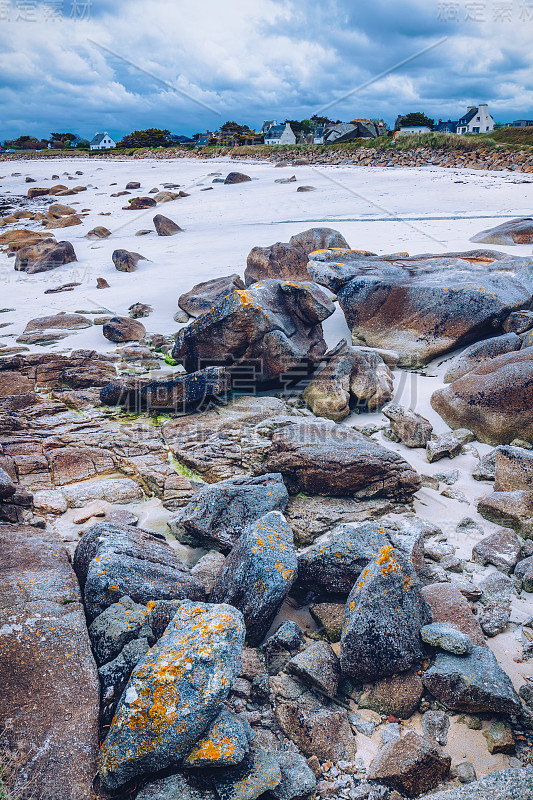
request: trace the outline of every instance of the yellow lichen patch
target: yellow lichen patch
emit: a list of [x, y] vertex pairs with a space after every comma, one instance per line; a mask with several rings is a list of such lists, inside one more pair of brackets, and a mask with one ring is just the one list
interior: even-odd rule
[[211, 737], [200, 743], [189, 755], [188, 760], [193, 761], [209, 761], [214, 762], [224, 760], [228, 760], [235, 752], [235, 745], [229, 737], [224, 736], [216, 740]]
[[286, 581], [288, 581], [293, 577], [294, 571], [291, 569], [284, 566], [282, 562], [276, 560], [275, 565], [276, 569], [278, 570]]
[[153, 695], [153, 701], [148, 713], [152, 722], [152, 726], [156, 729], [163, 727], [166, 728], [176, 720], [178, 716], [177, 705], [179, 700], [177, 692], [174, 686], [166, 685], [155, 687]]
[[385, 545], [381, 550], [376, 562], [381, 568], [382, 575], [386, 576], [395, 573], [401, 572], [401, 568], [394, 555], [393, 549], [391, 545]]
[[366, 579], [370, 574], [370, 570], [367, 568], [361, 573], [360, 580], [356, 586], [357, 591], [360, 591], [363, 587], [365, 583]]
[[243, 289], [244, 290], [238, 290], [234, 293], [238, 298], [240, 303], [243, 308], [250, 308], [253, 306], [253, 302], [249, 292]]

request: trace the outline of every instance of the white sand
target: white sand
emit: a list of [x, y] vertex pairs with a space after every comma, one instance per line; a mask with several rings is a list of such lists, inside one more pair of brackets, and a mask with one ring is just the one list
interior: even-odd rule
[[[31, 317], [78, 309], [105, 308], [117, 314], [126, 314], [130, 305], [139, 300], [155, 307], [146, 324], [150, 332], [171, 333], [178, 327], [173, 321], [178, 296], [199, 281], [243, 270], [251, 247], [289, 240], [290, 236], [312, 226], [325, 225], [339, 229], [353, 248], [371, 250], [378, 253], [405, 251], [412, 253], [477, 249], [468, 239], [482, 229], [499, 223], [503, 218], [530, 214], [533, 203], [533, 178], [520, 174], [434, 168], [408, 169], [349, 167], [300, 167], [274, 168], [273, 164], [189, 159], [161, 161], [149, 159], [133, 161], [69, 159], [0, 162], [0, 194], [26, 195], [28, 188], [60, 183], [93, 187], [78, 195], [56, 200], [90, 212], [81, 225], [52, 231], [60, 239], [72, 241], [79, 263], [34, 276], [14, 272], [12, 259], [0, 253], [0, 278], [3, 289], [1, 306], [16, 307], [16, 313], [2, 315], [1, 321], [14, 323], [0, 333], [19, 335]], [[129, 180], [139, 180], [142, 188], [131, 193], [138, 196], [166, 182], [177, 183], [192, 196], [139, 212], [122, 210], [129, 196], [110, 198], [110, 194], [123, 189]], [[151, 228], [154, 212], [173, 218], [186, 232], [173, 237], [135, 236], [137, 230]], [[117, 247], [137, 251], [152, 261], [141, 262], [135, 275], [115, 271], [110, 255]], [[98, 328], [82, 331], [68, 340], [68, 346], [112, 349]], [[248, 173], [253, 182], [228, 186], [215, 183], [211, 191], [200, 191], [211, 184], [213, 171], [225, 174], [233, 169]], [[341, 313], [324, 325], [329, 345], [347, 332]], [[92, 241], [84, 238], [87, 232], [100, 224], [114, 233], [107, 241]], [[43, 296], [44, 289], [75, 281], [83, 283], [73, 292]], [[500, 248], [518, 255], [530, 253], [530, 246]], [[298, 183], [274, 184], [275, 179], [296, 174]], [[298, 184], [313, 184], [317, 192], [296, 193]], [[111, 289], [96, 290], [96, 277], [105, 277]], [[23, 223], [22, 227], [42, 229], [39, 223]], [[25, 184], [27, 174], [38, 181], [34, 184]], [[53, 349], [62, 350], [67, 345], [64, 340]], [[62, 173], [68, 172], [75, 177], [71, 182]], [[52, 174], [60, 174], [60, 181], [50, 179]], [[21, 172], [21, 177], [11, 177], [11, 172]], [[111, 212], [111, 216], [99, 216], [99, 212]], [[80, 168], [84, 176], [73, 175]], [[410, 222], [399, 222], [398, 215]]]

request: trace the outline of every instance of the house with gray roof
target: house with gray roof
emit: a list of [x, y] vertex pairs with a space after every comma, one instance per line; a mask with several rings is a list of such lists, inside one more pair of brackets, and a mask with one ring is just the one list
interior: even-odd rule
[[116, 147], [116, 143], [110, 136], [108, 132], [102, 133], [96, 133], [92, 140], [89, 142], [90, 150], [99, 150], [110, 149]]
[[265, 132], [264, 145], [278, 145], [287, 144], [292, 145], [296, 143], [296, 137], [288, 121], [286, 124], [277, 125], [273, 125]]
[[446, 121], [443, 121], [439, 119], [438, 123], [434, 127], [434, 131], [444, 133], [457, 133], [458, 121], [454, 121], [450, 120]]
[[477, 107], [472, 106], [467, 109], [467, 113], [457, 122], [457, 134], [461, 135], [472, 134], [486, 133], [494, 130], [494, 119], [488, 112], [488, 108], [487, 104], [481, 104]]

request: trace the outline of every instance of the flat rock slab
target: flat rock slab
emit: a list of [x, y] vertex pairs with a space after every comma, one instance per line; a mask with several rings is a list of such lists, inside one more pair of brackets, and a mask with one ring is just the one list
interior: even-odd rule
[[431, 406], [446, 422], [451, 428], [466, 428], [472, 431], [478, 440], [494, 445], [507, 444], [519, 437], [530, 442], [533, 438], [533, 347], [501, 355], [486, 361], [462, 377], [434, 393], [431, 398]]
[[253, 478], [237, 477], [201, 488], [186, 506], [178, 511], [168, 522], [171, 531], [182, 543], [194, 546], [210, 547], [225, 552], [229, 552], [249, 524], [270, 511], [284, 511], [288, 502], [288, 494], [280, 474], [276, 473]]
[[91, 651], [78, 584], [63, 546], [53, 534], [23, 526], [0, 526], [0, 569], [2, 576], [0, 595], [0, 668], [2, 676], [2, 701], [0, 705], [0, 725], [5, 743], [16, 753], [14, 797], [29, 789], [40, 800], [93, 800], [92, 782], [95, 775], [98, 750], [99, 684], [97, 670]]
[[477, 509], [480, 514], [490, 521], [514, 529], [521, 537], [533, 539], [533, 491], [521, 490], [506, 492], [494, 492], [479, 501]]
[[457, 788], [429, 794], [423, 796], [418, 800], [533, 800], [533, 767], [529, 766], [525, 768], [516, 768], [492, 773], [482, 779]]
[[433, 696], [449, 709], [470, 713], [492, 712], [521, 715], [521, 703], [510, 679], [499, 665], [492, 651], [485, 647], [474, 646], [470, 655], [458, 656], [442, 652], [437, 653], [435, 663], [423, 674], [422, 679], [425, 687]]
[[400, 456], [350, 428], [341, 428], [325, 420], [303, 420], [301, 414], [274, 397], [242, 397], [222, 407], [193, 418], [176, 419], [163, 426], [163, 435], [175, 457], [210, 482], [220, 481], [238, 474], [262, 474], [280, 472], [291, 491], [343, 497], [356, 495], [357, 499], [384, 497], [401, 501], [410, 499], [420, 486], [420, 478], [414, 469]]
[[297, 413], [277, 397], [265, 397], [243, 396], [195, 417], [184, 417], [173, 420], [163, 426], [163, 435], [174, 456], [188, 467], [201, 475], [203, 479], [210, 483], [232, 478], [239, 474], [250, 474], [256, 458], [254, 450], [257, 442], [258, 450], [257, 460], [262, 460], [262, 449], [270, 447], [270, 441], [264, 434], [269, 434], [271, 418]]
[[289, 486], [306, 493], [339, 496], [355, 495], [360, 498], [380, 496], [408, 499], [420, 488], [420, 478], [414, 469], [400, 456], [352, 429], [336, 427], [334, 424], [320, 421], [303, 421], [286, 425], [272, 434], [272, 447], [267, 453], [261, 469], [283, 474]]
[[25, 334], [36, 331], [53, 330], [76, 330], [91, 327], [93, 322], [85, 316], [80, 314], [59, 313], [59, 314], [33, 319], [28, 322], [24, 331]]
[[422, 595], [430, 607], [434, 623], [446, 623], [467, 636], [473, 645], [485, 647], [485, 638], [477, 620], [473, 614], [470, 605], [457, 588], [449, 583], [438, 583], [427, 586], [422, 589]]
[[224, 400], [227, 396], [230, 389], [230, 375], [224, 367], [209, 367], [197, 372], [172, 376], [157, 380], [146, 380], [146, 378], [120, 377], [114, 380], [102, 388], [99, 399], [106, 405], [116, 405], [138, 413], [145, 409], [153, 414], [168, 413], [181, 414], [195, 410], [202, 411], [213, 399]]
[[417, 367], [446, 352], [492, 334], [512, 311], [529, 307], [533, 290], [532, 259], [511, 256], [495, 251], [480, 250], [442, 255], [426, 254], [418, 256], [385, 256], [363, 255], [355, 251], [327, 250], [310, 254], [308, 270], [313, 280], [337, 293], [355, 344], [361, 340], [371, 346], [393, 349], [399, 353], [401, 366]]

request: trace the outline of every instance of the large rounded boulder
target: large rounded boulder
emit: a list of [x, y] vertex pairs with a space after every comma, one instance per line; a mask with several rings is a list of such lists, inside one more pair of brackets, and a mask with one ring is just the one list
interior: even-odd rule
[[533, 258], [515, 257], [496, 251], [477, 250], [463, 253], [376, 256], [353, 251], [329, 250], [310, 254], [308, 270], [313, 280], [337, 293], [354, 342], [394, 350], [400, 354], [400, 366], [419, 367], [437, 356], [497, 332], [512, 311], [530, 306], [533, 292]]
[[172, 354], [174, 359], [184, 364], [188, 372], [196, 371], [207, 364], [228, 365], [249, 369], [254, 383], [275, 379], [295, 367], [306, 365], [308, 369], [320, 360], [326, 350], [321, 323], [334, 312], [334, 306], [323, 291], [313, 284], [274, 280], [264, 280], [245, 290], [237, 290], [226, 296], [186, 327], [178, 332]]
[[480, 441], [495, 445], [509, 443], [516, 438], [533, 441], [533, 347], [522, 350], [501, 355], [486, 362], [432, 395], [431, 405], [452, 428], [467, 428], [473, 431]]
[[245, 272], [245, 281], [247, 285], [269, 278], [276, 279], [310, 281], [310, 276], [307, 270], [308, 257], [311, 252], [324, 249], [337, 248], [349, 248], [348, 244], [344, 238], [338, 231], [325, 227], [309, 229], [291, 237], [288, 243], [281, 242], [265, 247], [254, 247], [250, 252], [247, 258], [247, 266]]

